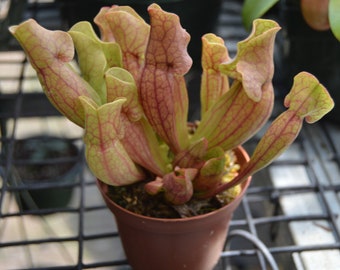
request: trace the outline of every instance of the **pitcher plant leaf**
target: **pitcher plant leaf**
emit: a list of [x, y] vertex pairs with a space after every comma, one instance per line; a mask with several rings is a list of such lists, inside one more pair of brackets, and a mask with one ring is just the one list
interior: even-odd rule
[[90, 169], [98, 179], [110, 185], [118, 186], [131, 184], [141, 180], [145, 179], [145, 175], [141, 169], [137, 167], [135, 163], [131, 159], [120, 141], [123, 137], [125, 131], [121, 122], [121, 109], [123, 104], [126, 100], [122, 98], [96, 108], [87, 97], [80, 97], [79, 99], [84, 107], [85, 115], [85, 131], [84, 140], [86, 147], [86, 159]]
[[139, 92], [142, 105], [147, 118], [155, 131], [170, 147], [171, 151], [178, 152], [184, 149], [188, 144], [187, 124], [188, 104], [188, 97], [185, 83], [184, 76], [191, 67], [192, 61], [187, 52], [187, 47], [190, 37], [188, 33], [181, 27], [178, 16], [174, 14], [165, 12], [157, 4], [152, 4], [148, 9], [151, 21], [151, 28], [150, 37], [146, 53], [145, 66], [143, 70]]
[[320, 119], [334, 107], [334, 102], [325, 88], [314, 76], [306, 72], [302, 72], [294, 77], [294, 83], [291, 90], [286, 97], [284, 104], [288, 109], [276, 118], [272, 123], [261, 139], [254, 151], [247, 165], [242, 168], [238, 176], [232, 181], [218, 189], [220, 191], [240, 183], [248, 177], [263, 168], [269, 164], [289, 147], [294, 141], [298, 135], [302, 127], [304, 118], [308, 123], [312, 123]]
[[10, 31], [19, 42], [24, 49], [32, 66], [37, 73], [40, 82], [46, 95], [52, 104], [63, 114], [73, 122], [82, 127], [84, 126], [84, 113], [81, 105], [78, 99], [79, 96], [86, 96], [92, 99], [100, 105], [100, 99], [98, 95], [90, 85], [71, 67], [69, 63], [74, 57], [74, 47], [71, 36], [68, 33], [60, 31], [51, 31], [46, 29], [41, 26], [33, 19], [29, 19], [19, 25], [10, 27]]
[[224, 44], [224, 40], [216, 35], [210, 33], [203, 36], [202, 39], [202, 66], [203, 70], [201, 82], [201, 89], [200, 93], [201, 97], [201, 117], [203, 117], [205, 112], [229, 89], [229, 79], [227, 75], [221, 73], [220, 68], [221, 63], [229, 61], [229, 55], [227, 49]]
[[142, 69], [144, 65], [146, 47], [147, 47], [150, 30], [150, 26], [132, 9], [128, 7], [114, 6], [106, 11], [105, 17], [115, 41], [118, 43], [121, 49], [123, 58], [123, 67], [129, 71], [133, 76], [138, 86], [139, 83]]

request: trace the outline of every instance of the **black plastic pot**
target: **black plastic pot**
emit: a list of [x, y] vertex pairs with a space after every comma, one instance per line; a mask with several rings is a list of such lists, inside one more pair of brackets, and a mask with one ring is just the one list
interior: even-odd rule
[[14, 189], [18, 205], [21, 210], [27, 210], [44, 209], [66, 207], [72, 196], [74, 185], [81, 168], [80, 163], [80, 151], [73, 141], [56, 137], [42, 136], [44, 137], [33, 137], [15, 141], [13, 153], [13, 167], [10, 174], [9, 183]]

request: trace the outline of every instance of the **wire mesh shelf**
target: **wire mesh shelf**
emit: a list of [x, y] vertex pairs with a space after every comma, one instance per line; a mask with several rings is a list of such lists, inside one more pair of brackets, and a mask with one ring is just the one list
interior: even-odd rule
[[[111, 213], [107, 209], [98, 191], [93, 177], [86, 166], [83, 155], [82, 131], [60, 115], [49, 103], [43, 95], [35, 74], [21, 50], [13, 40], [8, 40], [8, 47], [0, 52], [0, 123], [1, 131], [0, 188], [0, 269], [130, 269], [125, 257], [115, 223]], [[216, 269], [340, 269], [340, 126], [326, 120], [316, 124], [305, 126], [295, 143], [280, 158], [267, 168], [253, 176], [253, 181], [242, 203], [236, 212], [230, 226], [230, 233]], [[19, 141], [41, 135], [62, 138], [76, 147], [77, 153], [66, 160], [61, 158], [45, 158], [41, 166], [59, 167], [67, 161], [74, 162], [74, 173], [65, 177], [74, 181], [44, 181], [36, 186], [29, 181], [19, 185], [26, 180], [20, 173], [20, 165], [34, 165], [34, 161], [16, 157], [16, 148]], [[246, 33], [241, 26], [239, 15], [240, 1], [223, 1], [217, 30], [232, 50], [236, 50], [236, 42], [244, 38]], [[25, 7], [24, 18], [33, 17], [50, 29], [65, 29], [65, 22], [60, 19], [60, 11], [58, 2], [48, 1], [29, 1]], [[47, 188], [72, 194], [63, 203], [38, 208], [36, 202], [31, 203], [29, 192], [46, 193]], [[261, 131], [257, 137], [246, 143], [245, 148], [251, 153], [261, 135]]]

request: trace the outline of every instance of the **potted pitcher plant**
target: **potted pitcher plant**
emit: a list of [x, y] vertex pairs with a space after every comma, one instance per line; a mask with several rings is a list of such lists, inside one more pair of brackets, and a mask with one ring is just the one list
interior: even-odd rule
[[[97, 37], [89, 22], [82, 21], [74, 25], [68, 32], [46, 30], [32, 19], [10, 28], [11, 32], [21, 44], [37, 74], [47, 96], [53, 105], [71, 121], [84, 128], [87, 164], [97, 179], [97, 183], [105, 201], [114, 214], [127, 258], [133, 269], [212, 269], [217, 262], [224, 244], [230, 218], [249, 185], [252, 174], [269, 164], [292, 143], [300, 131], [304, 119], [309, 123], [315, 122], [332, 109], [334, 104], [327, 91], [312, 74], [303, 72], [296, 75], [292, 88], [283, 103], [288, 109], [274, 120], [249, 159], [241, 145], [256, 133], [269, 119], [274, 103], [272, 79], [274, 71], [273, 64], [273, 47], [275, 36], [280, 27], [275, 21], [259, 19], [254, 22], [252, 31], [247, 39], [239, 42], [237, 55], [231, 60], [222, 38], [210, 33], [202, 36], [201, 121], [187, 123], [188, 99], [185, 78], [193, 62], [187, 52], [190, 35], [182, 28], [177, 15], [163, 11], [159, 5], [152, 4], [148, 7], [150, 26], [129, 6], [103, 7], [94, 20], [101, 32], [101, 38]], [[76, 51], [80, 72], [71, 67], [70, 62], [74, 57]]]

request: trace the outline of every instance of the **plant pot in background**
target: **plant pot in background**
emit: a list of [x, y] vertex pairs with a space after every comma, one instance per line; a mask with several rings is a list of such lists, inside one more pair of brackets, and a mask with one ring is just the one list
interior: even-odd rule
[[10, 185], [20, 189], [15, 192], [18, 205], [21, 210], [29, 210], [55, 208], [66, 207], [72, 197], [73, 187], [81, 168], [80, 159], [80, 151], [73, 141], [62, 138], [47, 136], [39, 136], [37, 137], [32, 137], [15, 141], [13, 153], [13, 166], [9, 180]]
[[[128, 261], [134, 270], [172, 270], [184, 269], [207, 270], [212, 269], [217, 263], [224, 246], [230, 221], [235, 210], [241, 201], [251, 181], [251, 176], [249, 179], [242, 184], [242, 190], [238, 197], [229, 204], [217, 210], [198, 216], [186, 218], [178, 218], [172, 219], [148, 217], [133, 213], [121, 207], [112, 201], [107, 194], [109, 186], [98, 180], [97, 183], [100, 191], [108, 207], [112, 212], [116, 220], [119, 232]], [[235, 152], [237, 156], [238, 161], [242, 166], [249, 158], [247, 154], [243, 148], [237, 148]]]
[[307, 71], [316, 76], [323, 85], [327, 88], [335, 102], [335, 108], [325, 117], [333, 121], [340, 123], [339, 117], [340, 111], [340, 42], [334, 36], [331, 30], [323, 31], [318, 31], [314, 30], [308, 26], [303, 18], [300, 7], [300, 0], [286, 0], [281, 6], [281, 16], [283, 21], [286, 38], [286, 44], [284, 55], [289, 78], [286, 81], [290, 86], [294, 75], [301, 71]]

